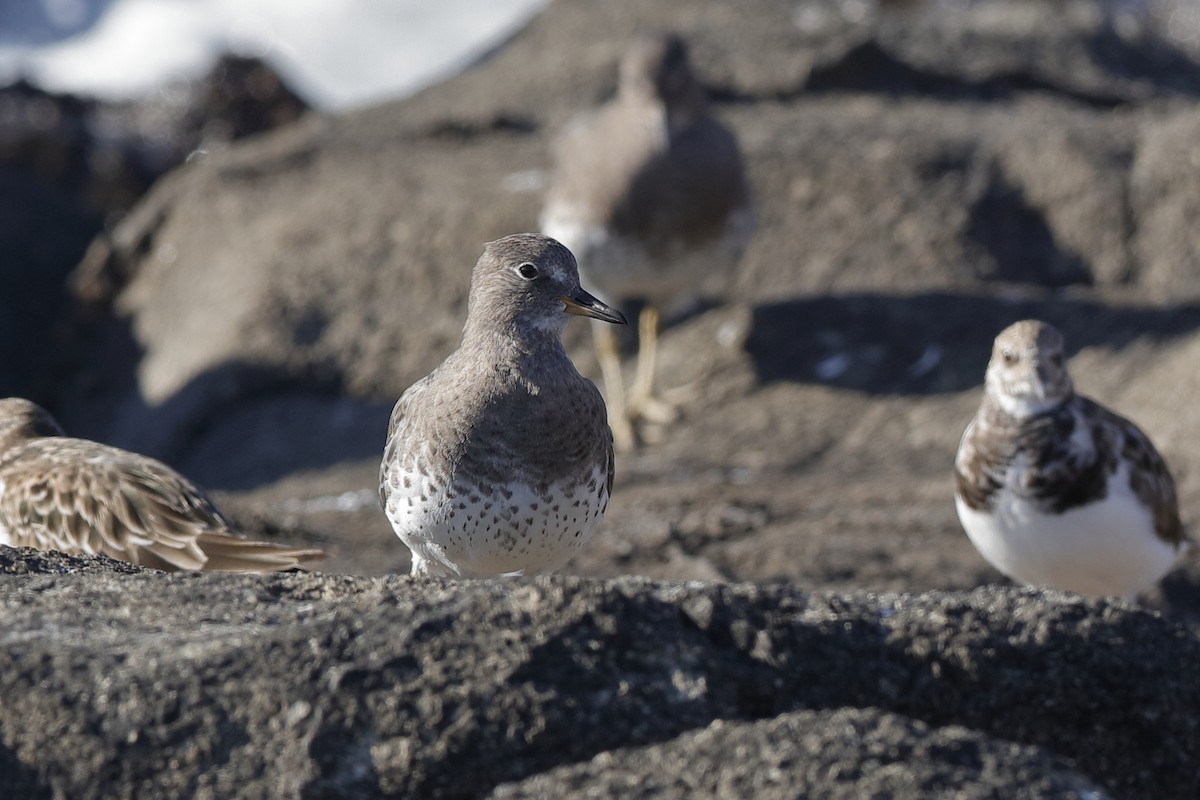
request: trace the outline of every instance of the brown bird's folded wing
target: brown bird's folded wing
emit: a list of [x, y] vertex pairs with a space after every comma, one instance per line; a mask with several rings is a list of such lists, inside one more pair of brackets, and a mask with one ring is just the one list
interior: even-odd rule
[[34, 441], [4, 459], [4, 489], [0, 497], [0, 526], [7, 530], [13, 544], [74, 553], [101, 554], [163, 570], [215, 570], [260, 571], [287, 569], [325, 555], [321, 552], [247, 540], [237, 534], [209, 499], [196, 487], [172, 469], [155, 460], [90, 441], [55, 437]]

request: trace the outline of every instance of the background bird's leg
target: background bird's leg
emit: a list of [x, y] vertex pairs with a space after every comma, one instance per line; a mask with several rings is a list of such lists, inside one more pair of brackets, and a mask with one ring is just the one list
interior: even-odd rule
[[628, 452], [636, 446], [636, 437], [626, 407], [624, 385], [621, 369], [618, 343], [616, 334], [608, 323], [593, 323], [592, 327], [595, 352], [602, 372], [609, 422], [613, 435], [615, 448], [621, 452]]
[[648, 304], [642, 309], [639, 319], [639, 345], [635, 378], [628, 397], [628, 412], [631, 417], [644, 420], [649, 423], [663, 425], [673, 422], [678, 416], [676, 409], [672, 404], [654, 396], [653, 387], [656, 365], [658, 332], [660, 323], [660, 313], [655, 306]]

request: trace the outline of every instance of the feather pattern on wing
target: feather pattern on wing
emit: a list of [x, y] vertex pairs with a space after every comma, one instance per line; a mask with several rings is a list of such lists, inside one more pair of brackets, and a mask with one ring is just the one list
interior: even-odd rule
[[153, 459], [96, 442], [57, 435], [51, 429], [9, 424], [12, 420], [46, 413], [30, 403], [11, 399], [0, 401], [0, 440], [6, 448], [0, 457], [0, 540], [12, 545], [88, 554], [103, 554], [134, 563], [169, 570], [215, 569], [245, 571], [288, 569], [325, 556], [321, 551], [251, 541], [240, 535], [200, 489], [164, 464]]
[[1109, 479], [1118, 472], [1120, 458], [1130, 462], [1130, 486], [1138, 498], [1152, 511], [1156, 536], [1171, 544], [1180, 546], [1186, 537], [1180, 518], [1174, 482], [1165, 461], [1146, 436], [1134, 423], [1077, 393], [1052, 411], [1020, 420], [987, 399], [965, 432], [956, 461], [956, 492], [971, 509], [989, 511], [1005, 486], [1046, 513], [1060, 514], [1073, 508], [1106, 498]]

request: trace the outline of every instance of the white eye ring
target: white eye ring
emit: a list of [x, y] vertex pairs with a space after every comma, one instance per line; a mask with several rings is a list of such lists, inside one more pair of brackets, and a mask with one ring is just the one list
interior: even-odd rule
[[530, 262], [523, 262], [515, 267], [514, 270], [523, 280], [533, 280], [540, 276], [540, 272], [537, 266]]

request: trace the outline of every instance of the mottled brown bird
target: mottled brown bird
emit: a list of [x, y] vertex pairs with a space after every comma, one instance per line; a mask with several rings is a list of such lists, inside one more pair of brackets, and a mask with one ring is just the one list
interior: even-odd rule
[[168, 466], [148, 457], [92, 441], [66, 437], [50, 413], [26, 399], [0, 399], [0, 544], [58, 550], [74, 554], [99, 554], [162, 570], [213, 570], [259, 572], [291, 569], [325, 556], [324, 552], [250, 540], [239, 534], [201, 490]]
[[1001, 572], [1025, 584], [1060, 588], [1085, 594], [1133, 597], [1163, 576], [1188, 543], [1179, 515], [1174, 483], [1164, 460], [1147, 437], [1135, 424], [1076, 392], [1066, 366], [1062, 335], [1047, 323], [1031, 320], [1014, 323], [997, 336], [986, 374], [985, 393], [978, 413], [966, 429], [956, 459], [956, 507], [965, 531], [980, 553]]

